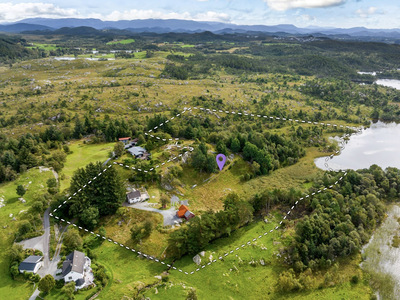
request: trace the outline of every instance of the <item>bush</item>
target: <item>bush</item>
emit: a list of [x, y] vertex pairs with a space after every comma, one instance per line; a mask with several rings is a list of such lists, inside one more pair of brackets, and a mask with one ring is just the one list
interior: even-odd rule
[[359, 281], [359, 276], [357, 275], [353, 275], [351, 279], [351, 282], [355, 284], [357, 284]]
[[65, 281], [64, 283], [64, 279], [58, 279], [60, 280], [56, 280], [55, 288], [57, 289], [61, 289], [64, 285]]

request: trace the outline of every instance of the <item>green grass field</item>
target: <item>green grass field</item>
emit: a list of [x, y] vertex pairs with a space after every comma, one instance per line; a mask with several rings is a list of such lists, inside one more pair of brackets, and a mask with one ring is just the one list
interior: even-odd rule
[[[54, 178], [52, 171], [40, 172], [38, 168], [34, 168], [21, 175], [18, 179], [12, 182], [4, 183], [0, 185], [0, 197], [3, 197], [6, 202], [4, 207], [0, 208], [0, 274], [1, 279], [0, 288], [0, 299], [14, 300], [21, 299], [28, 299], [33, 292], [33, 284], [25, 282], [17, 281], [12, 280], [9, 274], [9, 265], [8, 252], [14, 241], [15, 237], [15, 233], [18, 229], [21, 219], [24, 219], [24, 212], [28, 210], [35, 196], [45, 193], [47, 189], [46, 184], [47, 179]], [[17, 185], [29, 185], [26, 194], [22, 196], [27, 202], [22, 204], [18, 199], [16, 192]], [[11, 220], [15, 217], [16, 221]]]
[[100, 54], [84, 54], [78, 55], [78, 58], [92, 58], [90, 57], [95, 58], [115, 58], [115, 57], [114, 53], [109, 53], [104, 55]]
[[107, 45], [114, 44], [128, 44], [133, 43], [136, 41], [133, 39], [123, 39], [125, 40], [116, 41], [112, 41], [107, 43]]
[[[275, 286], [279, 273], [287, 268], [283, 262], [283, 258], [278, 258], [276, 254], [285, 246], [290, 245], [292, 230], [280, 230], [269, 233], [249, 246], [242, 248], [241, 246], [254, 238], [275, 227], [281, 218], [279, 214], [275, 213], [271, 223], [258, 222], [242, 228], [232, 233], [230, 237], [217, 240], [206, 247], [204, 256], [201, 265], [207, 264], [211, 256], [218, 261], [191, 275], [187, 275], [176, 270], [170, 270], [169, 282], [164, 284], [159, 282], [154, 276], [162, 274], [167, 268], [163, 265], [144, 259], [140, 259], [130, 251], [112, 243], [105, 242], [95, 250], [99, 262], [105, 265], [114, 275], [111, 284], [100, 294], [98, 299], [121, 299], [124, 295], [129, 297], [139, 288], [144, 288], [144, 296], [154, 299], [184, 299], [190, 286], [195, 288], [199, 299], [248, 299], [250, 294], [252, 299], [310, 299], [332, 299], [336, 300], [349, 299], [369, 300], [371, 291], [364, 280], [355, 285], [349, 282], [351, 276], [359, 271], [360, 255], [339, 260], [341, 267], [337, 276], [342, 276], [343, 280], [332, 287], [317, 289], [318, 285], [323, 282], [324, 270], [315, 275], [316, 281], [314, 290], [295, 293], [283, 294], [276, 291]], [[199, 267], [193, 261], [191, 256], [185, 256], [173, 265], [189, 273]], [[223, 262], [217, 258], [239, 246], [240, 249], [225, 257]], [[254, 267], [248, 263], [253, 260], [257, 262]], [[264, 267], [259, 261], [264, 260]], [[145, 288], [143, 287], [154, 285], [153, 287]]]
[[60, 190], [64, 190], [64, 189], [69, 187], [70, 180], [73, 172], [79, 168], [83, 168], [84, 167], [91, 162], [101, 161], [102, 162], [106, 161], [109, 156], [109, 152], [113, 149], [115, 143], [97, 144], [89, 145], [91, 144], [83, 144], [82, 140], [78, 141], [74, 141], [69, 145], [70, 149], [73, 153], [67, 156], [67, 160], [63, 169], [62, 168], [62, 173], [65, 174], [65, 179], [60, 181]]
[[61, 48], [59, 47], [58, 47], [54, 44], [46, 44], [34, 43], [33, 46], [27, 46], [26, 48], [32, 49], [33, 48], [41, 48], [48, 51], [52, 50], [56, 50], [57, 48]]

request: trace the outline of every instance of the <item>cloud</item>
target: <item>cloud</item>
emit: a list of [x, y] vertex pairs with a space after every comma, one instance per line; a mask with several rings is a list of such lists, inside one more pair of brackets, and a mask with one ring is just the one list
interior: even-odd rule
[[308, 15], [309, 14], [303, 14], [298, 17], [296, 17], [297, 22], [298, 21], [307, 22], [312, 22], [316, 21], [316, 17]]
[[64, 9], [49, 3], [25, 3], [13, 4], [9, 2], [7, 3], [0, 3], [0, 10], [1, 12], [0, 17], [0, 21], [8, 21], [10, 22], [27, 18], [38, 17], [74, 17], [79, 13], [74, 9]]
[[274, 10], [281, 11], [296, 8], [322, 8], [336, 6], [340, 5], [346, 2], [346, 0], [264, 0], [270, 8]]
[[355, 11], [355, 14], [362, 18], [366, 18], [372, 15], [377, 14], [383, 14], [383, 12], [379, 11], [377, 7], [369, 7], [368, 9], [364, 8], [361, 8]]
[[225, 13], [218, 13], [210, 11], [206, 12], [208, 13], [199, 13], [195, 15], [194, 19], [200, 21], [211, 21], [230, 22], [231, 20], [231, 16]]
[[118, 11], [113, 11], [111, 14], [104, 16], [100, 14], [91, 14], [87, 17], [94, 18], [98, 18], [104, 21], [132, 20], [133, 19], [175, 19], [188, 20], [205, 21], [209, 21], [228, 22], [232, 19], [228, 14], [224, 13], [218, 13], [210, 11], [203, 13], [199, 13], [193, 16], [189, 12], [179, 13], [172, 12], [170, 13], [165, 13], [157, 11], [149, 10], [138, 10], [135, 9], [131, 10], [127, 10], [122, 12]]
[[193, 15], [188, 12], [179, 13], [173, 12], [167, 13], [151, 10], [137, 10], [137, 9], [121, 11], [114, 11], [107, 15], [96, 13], [91, 13], [87, 15], [82, 15], [75, 9], [64, 9], [52, 4], [42, 3], [22, 3], [18, 4], [6, 3], [0, 3], [0, 22], [13, 22], [28, 18], [40, 17], [55, 18], [71, 17], [78, 18], [97, 18], [106, 21], [131, 20], [136, 19], [176, 19], [187, 20], [206, 21], [227, 22], [231, 22], [231, 16], [226, 13], [219, 13], [210, 11]]

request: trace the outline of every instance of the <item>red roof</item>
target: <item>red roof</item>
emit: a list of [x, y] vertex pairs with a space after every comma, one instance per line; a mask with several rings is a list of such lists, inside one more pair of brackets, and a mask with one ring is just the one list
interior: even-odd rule
[[179, 209], [177, 213], [178, 217], [182, 218], [183, 216], [184, 218], [185, 213], [189, 210], [187, 206], [183, 205], [182, 204], [179, 208]]
[[125, 137], [123, 138], [119, 138], [119, 141], [125, 140], [129, 140], [131, 138], [129, 137]]

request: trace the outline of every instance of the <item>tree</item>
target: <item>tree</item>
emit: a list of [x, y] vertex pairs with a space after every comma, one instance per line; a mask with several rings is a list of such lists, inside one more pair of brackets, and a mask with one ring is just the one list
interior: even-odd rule
[[207, 172], [209, 173], [213, 173], [217, 171], [218, 166], [216, 160], [216, 159], [213, 155], [209, 155], [208, 157], [207, 155]]
[[65, 234], [63, 243], [67, 250], [70, 251], [81, 248], [83, 243], [82, 239], [79, 234], [79, 232], [75, 229], [73, 228], [69, 228], [67, 232]]
[[233, 139], [231, 143], [231, 147], [230, 147], [232, 151], [232, 152], [237, 153], [240, 151], [240, 141], [236, 138], [234, 139]]
[[123, 142], [119, 142], [114, 145], [114, 150], [115, 154], [117, 157], [121, 157], [124, 153], [125, 149], [125, 146]]
[[52, 179], [48, 179], [47, 182], [48, 192], [53, 195], [57, 193], [58, 191], [57, 184], [57, 180], [54, 178], [50, 178]]
[[75, 298], [74, 296], [75, 288], [75, 283], [74, 281], [70, 281], [69, 283], [62, 287], [61, 292], [62, 292], [71, 300]]
[[[73, 194], [80, 191], [80, 197], [73, 197], [70, 201], [69, 214], [79, 219], [79, 221], [92, 229], [98, 222], [99, 218], [106, 215], [114, 214], [121, 205], [125, 198], [125, 192], [124, 183], [118, 171], [114, 166], [110, 167], [105, 170], [101, 162], [90, 163], [84, 168], [79, 168], [73, 175], [71, 180], [70, 193]], [[87, 183], [100, 173], [104, 173], [100, 176], [89, 185]], [[82, 187], [88, 185], [84, 188]]]
[[32, 227], [31, 223], [29, 221], [25, 220], [21, 225], [19, 229], [19, 234], [22, 235], [23, 235], [31, 231]]
[[47, 187], [50, 188], [58, 187], [57, 186], [57, 180], [55, 178], [52, 178], [48, 179], [46, 183], [47, 183]]
[[146, 141], [143, 135], [141, 133], [138, 137], [138, 142], [137, 143], [138, 145], [142, 145], [146, 143]]
[[106, 234], [106, 228], [105, 230], [104, 226], [101, 226], [99, 229], [99, 233], [101, 237], [100, 237], [101, 239], [103, 235], [105, 238]]
[[196, 289], [194, 288], [190, 288], [192, 289], [189, 289], [186, 299], [187, 300], [195, 300], [199, 299], [197, 298]]
[[150, 235], [153, 228], [153, 221], [150, 219], [146, 219], [146, 220], [138, 224], [135, 224], [131, 229], [131, 236], [133, 240], [135, 243], [140, 241], [140, 240], [149, 236]]
[[14, 243], [10, 249], [9, 252], [9, 256], [12, 262], [16, 261], [19, 264], [24, 258], [24, 253], [23, 246], [19, 244]]
[[260, 172], [260, 165], [255, 161], [253, 161], [252, 166], [252, 168], [254, 175], [258, 175]]
[[192, 163], [191, 163], [193, 167], [200, 170], [200, 171], [204, 170], [207, 162], [206, 156], [203, 153], [198, 147], [193, 153], [192, 156]]
[[219, 154], [223, 154], [227, 156], [228, 155], [228, 151], [225, 144], [222, 140], [219, 140], [216, 145], [216, 149]]
[[39, 281], [38, 286], [39, 291], [46, 293], [50, 292], [50, 291], [55, 285], [55, 280], [52, 275], [47, 274]]
[[22, 197], [26, 192], [26, 191], [22, 185], [18, 185], [17, 188], [16, 192], [17, 192], [18, 195]]
[[162, 194], [160, 198], [160, 202], [161, 202], [163, 208], [166, 208], [167, 205], [170, 201], [167, 195], [166, 194]]

